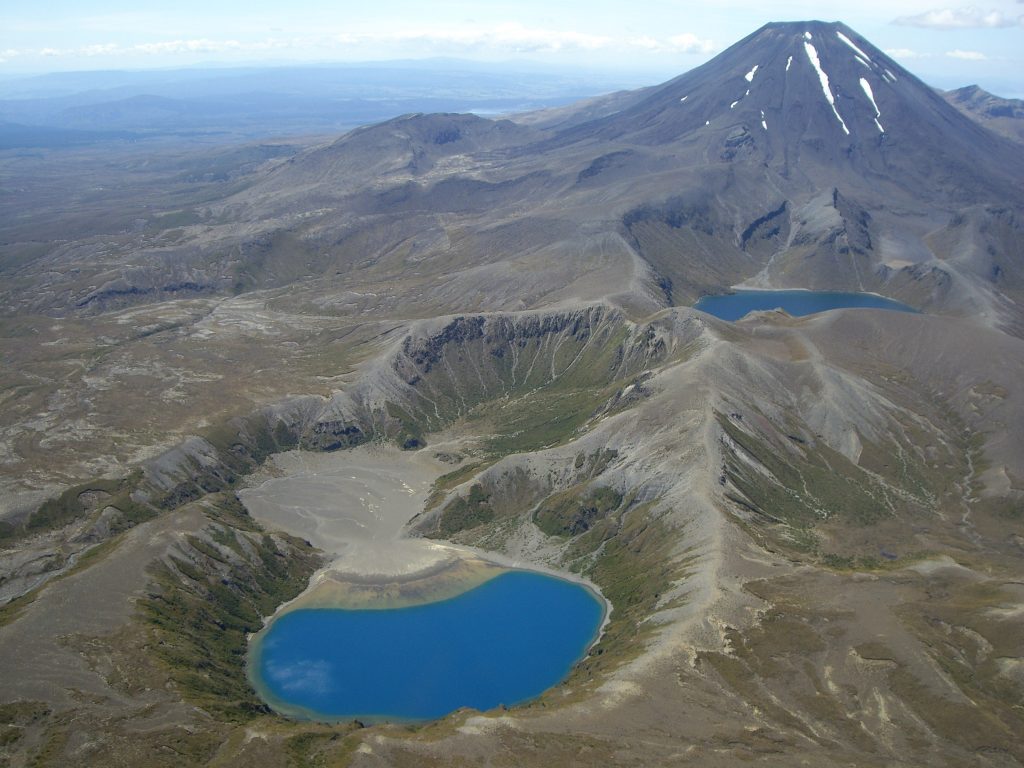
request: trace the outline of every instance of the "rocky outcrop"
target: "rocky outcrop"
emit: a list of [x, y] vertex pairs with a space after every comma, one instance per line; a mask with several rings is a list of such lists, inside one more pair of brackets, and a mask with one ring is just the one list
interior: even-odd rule
[[626, 379], [669, 357], [678, 341], [655, 323], [637, 327], [619, 312], [606, 305], [591, 305], [567, 311], [465, 315], [417, 324], [396, 346], [392, 353], [366, 372], [353, 387], [331, 398], [304, 435], [302, 445], [323, 449], [338, 448], [374, 437], [421, 445], [423, 433], [437, 430], [488, 407], [488, 403], [554, 390], [566, 393], [603, 389], [616, 380]]

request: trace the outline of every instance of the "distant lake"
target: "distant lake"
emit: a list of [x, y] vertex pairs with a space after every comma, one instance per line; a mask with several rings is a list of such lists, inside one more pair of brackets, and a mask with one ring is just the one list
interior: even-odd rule
[[834, 309], [847, 308], [872, 308], [917, 313], [915, 309], [899, 302], [869, 293], [857, 293], [792, 290], [739, 290], [732, 294], [702, 297], [693, 307], [727, 321], [736, 321], [751, 312], [780, 308], [793, 316], [803, 316]]
[[263, 697], [280, 711], [316, 719], [366, 719], [421, 720], [437, 718], [463, 706], [483, 710], [520, 703], [536, 697], [565, 678], [596, 637], [605, 608], [595, 595], [581, 585], [537, 573], [511, 570], [452, 599], [405, 608], [374, 610], [302, 609], [281, 615], [253, 644], [250, 654], [250, 676]]

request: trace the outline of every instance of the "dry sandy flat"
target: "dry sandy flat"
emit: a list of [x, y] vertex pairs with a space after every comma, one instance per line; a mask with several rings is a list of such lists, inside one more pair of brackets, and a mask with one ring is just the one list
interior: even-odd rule
[[435, 451], [404, 452], [392, 447], [374, 445], [329, 454], [295, 451], [276, 455], [239, 495], [254, 518], [268, 527], [303, 537], [330, 556], [327, 565], [312, 577], [309, 588], [296, 599], [278, 609], [277, 615], [302, 607], [386, 608], [433, 601], [457, 595], [501, 573], [505, 568], [469, 549], [422, 539], [408, 538], [403, 533], [407, 522], [421, 512], [434, 480], [452, 467], [435, 459]]
[[268, 527], [300, 536], [334, 557], [330, 570], [357, 578], [400, 578], [430, 570], [455, 557], [453, 548], [426, 541], [401, 538], [404, 525], [422, 509], [434, 479], [452, 468], [433, 458], [433, 451], [405, 452], [382, 446], [362, 447], [330, 454], [293, 451], [275, 456], [266, 470], [239, 494], [252, 516]]
[[471, 547], [407, 537], [404, 526], [422, 510], [434, 480], [453, 467], [436, 459], [437, 449], [409, 452], [373, 444], [331, 454], [295, 451], [274, 455], [239, 495], [252, 516], [267, 527], [302, 537], [332, 557], [326, 566], [314, 575], [306, 592], [278, 609], [277, 615], [301, 607], [394, 607], [452, 597], [511, 568], [526, 568], [580, 583], [605, 602], [598, 588], [586, 579], [538, 563]]

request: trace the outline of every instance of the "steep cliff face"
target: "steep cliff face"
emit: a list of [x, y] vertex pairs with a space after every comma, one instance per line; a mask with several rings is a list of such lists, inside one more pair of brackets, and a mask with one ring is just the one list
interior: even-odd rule
[[[954, 391], [938, 396], [929, 383], [948, 376], [919, 366], [942, 346], [935, 319], [905, 317], [902, 329], [884, 339], [885, 313], [855, 311], [797, 321], [768, 315], [735, 326], [704, 322], [696, 312], [672, 311], [640, 326], [617, 324], [598, 307], [587, 313], [540, 317], [459, 318], [435, 333], [405, 338], [389, 366], [407, 389], [404, 416], [422, 415], [425, 432], [452, 427], [485, 436], [485, 459], [475, 472], [457, 472], [416, 523], [417, 530], [430, 535], [488, 538], [496, 530], [519, 530], [523, 547], [543, 533], [575, 539], [609, 517], [656, 499], [667, 508], [700, 498], [811, 557], [869, 555], [891, 535], [906, 543], [914, 537], [897, 531], [910, 518], [942, 528], [973, 503], [982, 454], [1001, 467], [993, 476], [1020, 476], [1019, 439], [1010, 448], [999, 440], [979, 441], [978, 432], [1021, 406], [1016, 397], [1007, 402], [1019, 342], [996, 332], [986, 332], [987, 343], [1007, 346], [994, 362], [974, 356], [975, 369], [962, 373]], [[607, 331], [622, 339], [611, 358], [587, 358], [588, 335], [597, 340]], [[509, 342], [528, 353], [524, 368], [495, 354]], [[994, 492], [994, 507], [1019, 503], [1021, 487]], [[595, 493], [602, 487], [617, 493], [615, 504]], [[974, 390], [1004, 393], [983, 402]], [[558, 359], [580, 361], [576, 364], [550, 367]], [[675, 451], [687, 457], [680, 465], [670, 458]], [[915, 362], [913, 368], [899, 368], [900, 360]], [[475, 374], [450, 378], [463, 369]], [[540, 414], [541, 424], [523, 413]]]
[[[596, 111], [588, 104], [554, 122], [491, 120], [469, 115], [410, 115], [357, 131], [254, 174], [228, 195], [140, 223], [139, 231], [50, 242], [44, 232], [12, 262], [19, 286], [5, 296], [7, 305], [49, 314], [97, 314], [145, 303], [201, 299], [290, 287], [278, 300], [293, 307], [317, 306], [354, 318], [369, 312], [408, 319], [465, 313], [549, 308], [573, 301], [612, 301], [628, 311], [691, 303], [701, 296], [748, 280], [775, 287], [862, 289], [917, 301], [931, 312], [984, 316], [988, 323], [1016, 329], [1020, 323], [1020, 241], [1004, 224], [1021, 215], [1024, 166], [1018, 146], [966, 116], [863, 37], [841, 23], [789, 22], [765, 25], [697, 69], [657, 86], [611, 99], [620, 108]], [[996, 209], [975, 236], [963, 237], [955, 221]], [[955, 259], [943, 245], [951, 238], [959, 240]], [[184, 225], [157, 227], [164, 218]]]
[[948, 102], [965, 114], [987, 128], [1019, 142], [1024, 142], [1024, 100], [1000, 98], [975, 85], [971, 85], [951, 91], [946, 91], [941, 94]]
[[[44, 705], [0, 710], [0, 763], [12, 738], [11, 762], [130, 763], [151, 724], [176, 765], [181, 745], [227, 765], [348, 760], [403, 764], [491, 760], [497, 764], [739, 762], [1006, 766], [1022, 762], [1020, 621], [1024, 499], [1024, 282], [1020, 151], [966, 119], [847, 26], [811, 22], [767, 25], [699, 69], [664, 84], [521, 125], [469, 116], [407, 116], [307, 151], [179, 217], [178, 224], [41, 245], [1, 256], [10, 337], [24, 353], [4, 369], [5, 447], [45, 463], [55, 430], [132, 438], [119, 463], [77, 463], [97, 475], [1, 521], [0, 582], [3, 678]], [[421, 499], [405, 532], [587, 577], [612, 603], [604, 636], [562, 687], [535, 706], [483, 717], [461, 712], [436, 727], [347, 730], [277, 721], [259, 709], [242, 679], [244, 638], [274, 604], [295, 594], [318, 562], [308, 543], [260, 532], [231, 494], [274, 453], [344, 465], [345, 449], [365, 444], [371, 474], [380, 452], [437, 465], [437, 482], [399, 491]], [[848, 309], [799, 319], [769, 311], [729, 324], [680, 305], [741, 282], [748, 285], [880, 291], [924, 310], [922, 315]], [[166, 438], [167, 415], [141, 437], [111, 413], [151, 411], [173, 401], [195, 421]], [[155, 646], [173, 670], [177, 691], [140, 658]], [[26, 720], [58, 704], [61, 710], [21, 740]], [[344, 506], [331, 487], [322, 497], [327, 516]], [[232, 407], [242, 377], [248, 402], [278, 405]], [[137, 381], [159, 381], [131, 404]], [[80, 741], [98, 723], [104, 744]], [[300, 498], [282, 514], [309, 512]]]
[[[964, 758], [978, 748], [976, 725], [989, 716], [1004, 724], [985, 737], [1011, 755], [1018, 718], [994, 653], [1008, 653], [1006, 622], [992, 618], [1010, 581], [1019, 546], [1011, 534], [1024, 493], [1021, 438], [992, 428], [1018, 419], [1024, 407], [1013, 382], [1019, 375], [1020, 341], [973, 325], [966, 368], [939, 353], [966, 332], [958, 320], [919, 316], [852, 309], [798, 320], [770, 312], [728, 325], [688, 309], [665, 310], [638, 324], [602, 303], [559, 311], [464, 315], [417, 323], [395, 334], [382, 354], [365, 362], [343, 392], [328, 398], [301, 398], [228, 425], [221, 433], [194, 439], [148, 464], [137, 488], [155, 516], [138, 531], [204, 508], [216, 525], [175, 550], [143, 606], [158, 632], [166, 632], [168, 617], [199, 610], [210, 595], [254, 627], [253, 608], [294, 592], [314, 562], [307, 546], [262, 537], [224, 494], [271, 452], [301, 447], [337, 452], [349, 441], [390, 441], [410, 450], [461, 451], [451, 472], [439, 478], [426, 506], [409, 524], [410, 533], [483, 548], [516, 562], [577, 572], [598, 585], [613, 607], [600, 642], [572, 674], [572, 696], [531, 713], [515, 712], [516, 734], [581, 722], [579, 738], [588, 740], [596, 708], [613, 735], [631, 730], [636, 691], [674, 712], [697, 714], [713, 704], [694, 691], [757, 702], [759, 723], [810, 754], [851, 756], [949, 753]], [[219, 649], [211, 683], [193, 676], [186, 661], [217, 624], [214, 620], [164, 642], [183, 699], [242, 720], [261, 716], [240, 678], [237, 631]], [[870, 736], [823, 712], [878, 696], [886, 703], [885, 728]], [[968, 663], [955, 647], [938, 642], [933, 618], [941, 620], [982, 656]], [[957, 729], [937, 714], [951, 695], [971, 729]], [[461, 732], [443, 737], [446, 750], [462, 753], [482, 738]], [[938, 572], [957, 600], [939, 605], [929, 596]], [[951, 555], [986, 558], [987, 573], [949, 565]], [[275, 552], [297, 557], [302, 573], [283, 572]], [[137, 663], [135, 646], [115, 645], [106, 653]], [[418, 754], [416, 743], [393, 740], [395, 754]], [[824, 677], [843, 683], [807, 698]], [[885, 672], [865, 676], [864, 667], [885, 658]], [[260, 569], [274, 566], [283, 584], [271, 584]], [[929, 747], [903, 735], [926, 728]], [[722, 716], [741, 730], [745, 717]], [[961, 706], [968, 696], [985, 714]], [[661, 669], [678, 669], [669, 686]], [[808, 737], [804, 722], [825, 735]], [[104, 503], [95, 492], [81, 503]]]
[[563, 439], [606, 403], [620, 385], [678, 351], [680, 342], [653, 324], [638, 326], [610, 306], [596, 305], [573, 310], [514, 314], [469, 315], [417, 324], [386, 357], [369, 368], [360, 384], [330, 399], [306, 435], [304, 444], [324, 449], [347, 436], [385, 435], [413, 448], [422, 446], [422, 435], [465, 421], [490, 428], [502, 439], [525, 449]]

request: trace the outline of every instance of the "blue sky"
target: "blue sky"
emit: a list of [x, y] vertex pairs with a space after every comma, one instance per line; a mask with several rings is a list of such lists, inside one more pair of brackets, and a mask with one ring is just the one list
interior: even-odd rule
[[628, 3], [621, 0], [482, 2], [427, 2], [407, 0], [294, 0], [287, 4], [257, 0], [178, 0], [174, 3], [144, 4], [134, 0], [0, 0], [0, 75], [28, 72], [192, 66], [196, 64], [313, 61], [358, 61], [445, 56], [505, 62], [540, 62], [553, 68], [616, 69], [667, 77], [694, 67], [768, 21], [819, 18], [844, 21], [933, 85], [951, 87], [975, 82], [1002, 95], [1024, 97], [1024, 0], [993, 0], [977, 6], [942, 5], [940, 0], [869, 0], [833, 5], [797, 0], [769, 3], [723, 0], [711, 8], [661, 0]]

